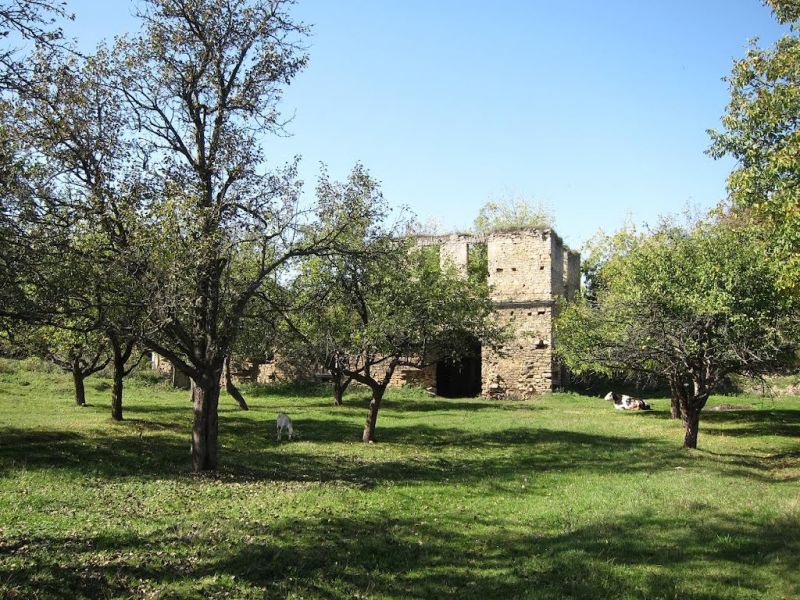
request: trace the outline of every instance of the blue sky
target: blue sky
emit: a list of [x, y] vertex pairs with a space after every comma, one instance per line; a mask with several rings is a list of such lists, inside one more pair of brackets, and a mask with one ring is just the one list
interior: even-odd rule
[[[437, 218], [445, 229], [467, 229], [484, 202], [499, 196], [518, 195], [548, 205], [555, 215], [557, 232], [576, 249], [600, 227], [612, 232], [625, 220], [654, 223], [659, 215], [683, 211], [687, 203], [704, 209], [725, 197], [725, 179], [733, 163], [713, 160], [703, 153], [709, 144], [706, 129], [716, 127], [727, 103], [727, 86], [721, 79], [729, 72], [734, 59], [743, 55], [749, 39], [758, 36], [762, 45], [771, 44], [783, 31], [759, 0], [563, 1], [383, 0], [300, 0], [293, 13], [314, 28], [309, 43], [310, 63], [287, 90], [282, 105], [285, 115], [294, 115], [288, 138], [266, 139], [267, 156], [277, 163], [302, 154], [301, 175], [312, 193], [319, 162], [326, 162], [333, 177], [343, 178], [357, 160], [367, 166], [393, 205], [408, 205], [422, 219]], [[67, 28], [85, 46], [137, 27], [129, 2], [74, 0], [68, 3], [77, 20]]]

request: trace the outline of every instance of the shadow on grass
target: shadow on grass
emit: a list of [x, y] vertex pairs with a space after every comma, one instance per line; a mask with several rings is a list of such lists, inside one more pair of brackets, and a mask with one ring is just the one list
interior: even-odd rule
[[[417, 519], [397, 519], [385, 513], [362, 518], [338, 516], [242, 523], [222, 539], [215, 527], [169, 527], [149, 535], [93, 536], [87, 533], [66, 537], [33, 536], [23, 540], [9, 540], [0, 546], [0, 556], [25, 548], [25, 560], [14, 564], [0, 562], [0, 585], [19, 592], [58, 597], [138, 595], [147, 590], [180, 590], [189, 597], [221, 595], [225, 584], [247, 596], [267, 597], [514, 598], [654, 598], [791, 597], [800, 590], [800, 524], [795, 521], [769, 521], [767, 516], [734, 517], [710, 508], [683, 514], [689, 527], [677, 527], [673, 518], [655, 512], [619, 515], [615, 520], [574, 526], [566, 514], [560, 524], [544, 528], [507, 522], [481, 523], [478, 515], [441, 515], [435, 524], [428, 514]], [[52, 559], [52, 548], [60, 548], [60, 560]]]
[[[800, 437], [800, 410], [792, 409], [742, 409], [715, 411], [706, 408], [700, 414], [700, 436], [704, 433], [737, 436], [771, 436]], [[671, 420], [670, 410], [651, 410], [649, 411], [630, 411], [626, 415], [660, 419]]]
[[396, 407], [405, 412], [437, 412], [454, 411], [507, 410], [518, 411], [545, 410], [541, 407], [523, 401], [517, 404], [491, 402], [483, 402], [475, 400], [453, 399], [446, 399], [438, 397], [428, 399], [418, 400], [391, 399], [386, 402], [386, 407]]
[[[608, 435], [522, 426], [488, 432], [400, 422], [396, 418], [378, 427], [378, 445], [396, 445], [397, 453], [376, 452], [359, 446], [363, 422], [353, 418], [362, 408], [351, 403], [318, 419], [305, 417], [295, 420], [300, 440], [287, 447], [275, 441], [275, 423], [228, 407], [220, 418], [220, 467], [229, 475], [253, 479], [284, 481], [343, 481], [363, 488], [382, 484], [440, 481], [445, 478], [470, 484], [552, 471], [606, 473], [656, 472], [682, 466], [688, 458], [675, 444], [658, 438]], [[128, 420], [99, 431], [71, 432], [0, 428], [0, 473], [17, 469], [62, 469], [79, 475], [132, 476], [143, 478], [183, 477], [190, 471], [189, 441], [190, 413], [186, 406], [134, 406], [128, 410]], [[795, 435], [797, 410], [775, 410], [706, 414], [701, 422], [701, 433], [716, 433], [716, 423], [726, 435]], [[717, 470], [769, 482], [788, 480], [774, 474], [781, 461], [757, 455], [718, 455], [700, 450], [691, 456], [691, 460]], [[428, 405], [439, 410], [464, 411], [490, 403], [403, 399], [390, 401], [406, 411]]]
[[[177, 475], [189, 469], [188, 430], [184, 439], [151, 423], [145, 428], [135, 429], [132, 433], [121, 435], [113, 429], [106, 434], [81, 434], [63, 431], [46, 431], [6, 428], [0, 429], [3, 444], [0, 448], [0, 473], [23, 468], [27, 470], [42, 469], [60, 469], [78, 476], [103, 476], [107, 477], [136, 476], [151, 478]], [[132, 422], [134, 428], [140, 423]]]
[[[344, 481], [359, 485], [374, 485], [381, 482], [437, 481], [445, 477], [479, 482], [487, 478], [559, 470], [630, 471], [669, 468], [668, 449], [663, 442], [544, 429], [523, 428], [477, 433], [456, 428], [440, 428], [428, 426], [387, 426], [380, 430], [380, 443], [407, 446], [422, 445], [427, 452], [409, 455], [400, 451], [398, 459], [376, 457], [367, 451], [343, 454], [337, 450], [308, 452], [300, 446], [287, 449], [274, 440], [274, 425], [230, 414], [222, 425], [222, 467], [231, 472], [261, 479], [301, 481]], [[103, 432], [78, 433], [5, 428], [1, 429], [0, 467], [3, 471], [17, 468], [36, 469], [60, 468], [82, 474], [152, 478], [179, 475], [189, 470], [188, 430], [181, 436], [181, 427], [156, 425], [147, 428], [139, 421], [133, 420]], [[323, 444], [354, 440], [360, 436], [361, 425], [350, 421], [330, 419], [322, 420], [304, 419], [297, 423], [302, 441]], [[477, 452], [458, 453], [461, 458], [428, 451], [437, 449], [464, 448]], [[487, 452], [508, 447], [516, 448], [513, 454]]]
[[703, 411], [701, 417], [700, 431], [715, 435], [740, 436], [778, 436], [796, 438], [800, 438], [800, 410], [782, 409], [763, 410]]

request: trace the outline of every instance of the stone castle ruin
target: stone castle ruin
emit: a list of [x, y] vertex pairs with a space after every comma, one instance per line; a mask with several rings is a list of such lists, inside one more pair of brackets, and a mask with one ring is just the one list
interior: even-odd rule
[[[463, 397], [526, 398], [553, 390], [566, 384], [566, 374], [554, 358], [554, 314], [558, 298], [573, 298], [580, 287], [580, 255], [567, 247], [552, 229], [492, 233], [486, 236], [463, 234], [418, 237], [417, 244], [437, 251], [441, 265], [450, 263], [466, 277], [484, 277], [490, 286], [492, 299], [500, 324], [509, 326], [510, 338], [495, 350], [474, 345], [471, 355], [457, 362], [441, 361], [423, 369], [397, 367], [390, 385], [419, 385], [443, 397]], [[278, 360], [265, 363], [246, 361], [233, 365], [234, 380], [265, 383], [286, 378]], [[175, 378], [175, 369], [164, 359], [154, 354], [153, 367]]]
[[[418, 245], [438, 246], [440, 260], [443, 265], [449, 262], [465, 275], [483, 270], [488, 281], [495, 309], [501, 324], [510, 326], [511, 337], [497, 350], [475, 347], [475, 356], [456, 363], [441, 362], [420, 374], [424, 384], [434, 389], [438, 395], [448, 397], [474, 396], [524, 398], [550, 391], [566, 383], [564, 370], [556, 363], [554, 355], [554, 313], [558, 298], [573, 298], [580, 287], [580, 255], [567, 247], [553, 230], [545, 229], [494, 233], [484, 236], [456, 234], [418, 238]], [[415, 379], [401, 370], [401, 380]]]

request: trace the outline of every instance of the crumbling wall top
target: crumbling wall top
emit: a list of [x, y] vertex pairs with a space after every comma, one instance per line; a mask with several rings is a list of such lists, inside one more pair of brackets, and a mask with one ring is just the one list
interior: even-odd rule
[[417, 245], [425, 246], [430, 245], [440, 245], [444, 243], [449, 243], [453, 244], [462, 243], [469, 244], [486, 243], [492, 240], [497, 240], [527, 237], [536, 237], [541, 236], [544, 241], [551, 236], [559, 246], [563, 247], [564, 251], [574, 254], [579, 254], [565, 245], [562, 239], [554, 229], [546, 228], [548, 229], [524, 229], [505, 231], [499, 231], [486, 234], [470, 233], [463, 233], [455, 232], [435, 235], [427, 234], [418, 234], [414, 236], [416, 240]]

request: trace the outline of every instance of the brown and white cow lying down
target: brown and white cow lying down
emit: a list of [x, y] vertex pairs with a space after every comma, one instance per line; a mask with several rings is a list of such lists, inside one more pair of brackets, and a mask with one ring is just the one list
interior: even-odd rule
[[641, 399], [629, 396], [624, 394], [620, 395], [610, 390], [604, 398], [605, 400], [613, 402], [615, 409], [620, 410], [649, 410], [652, 408]]

